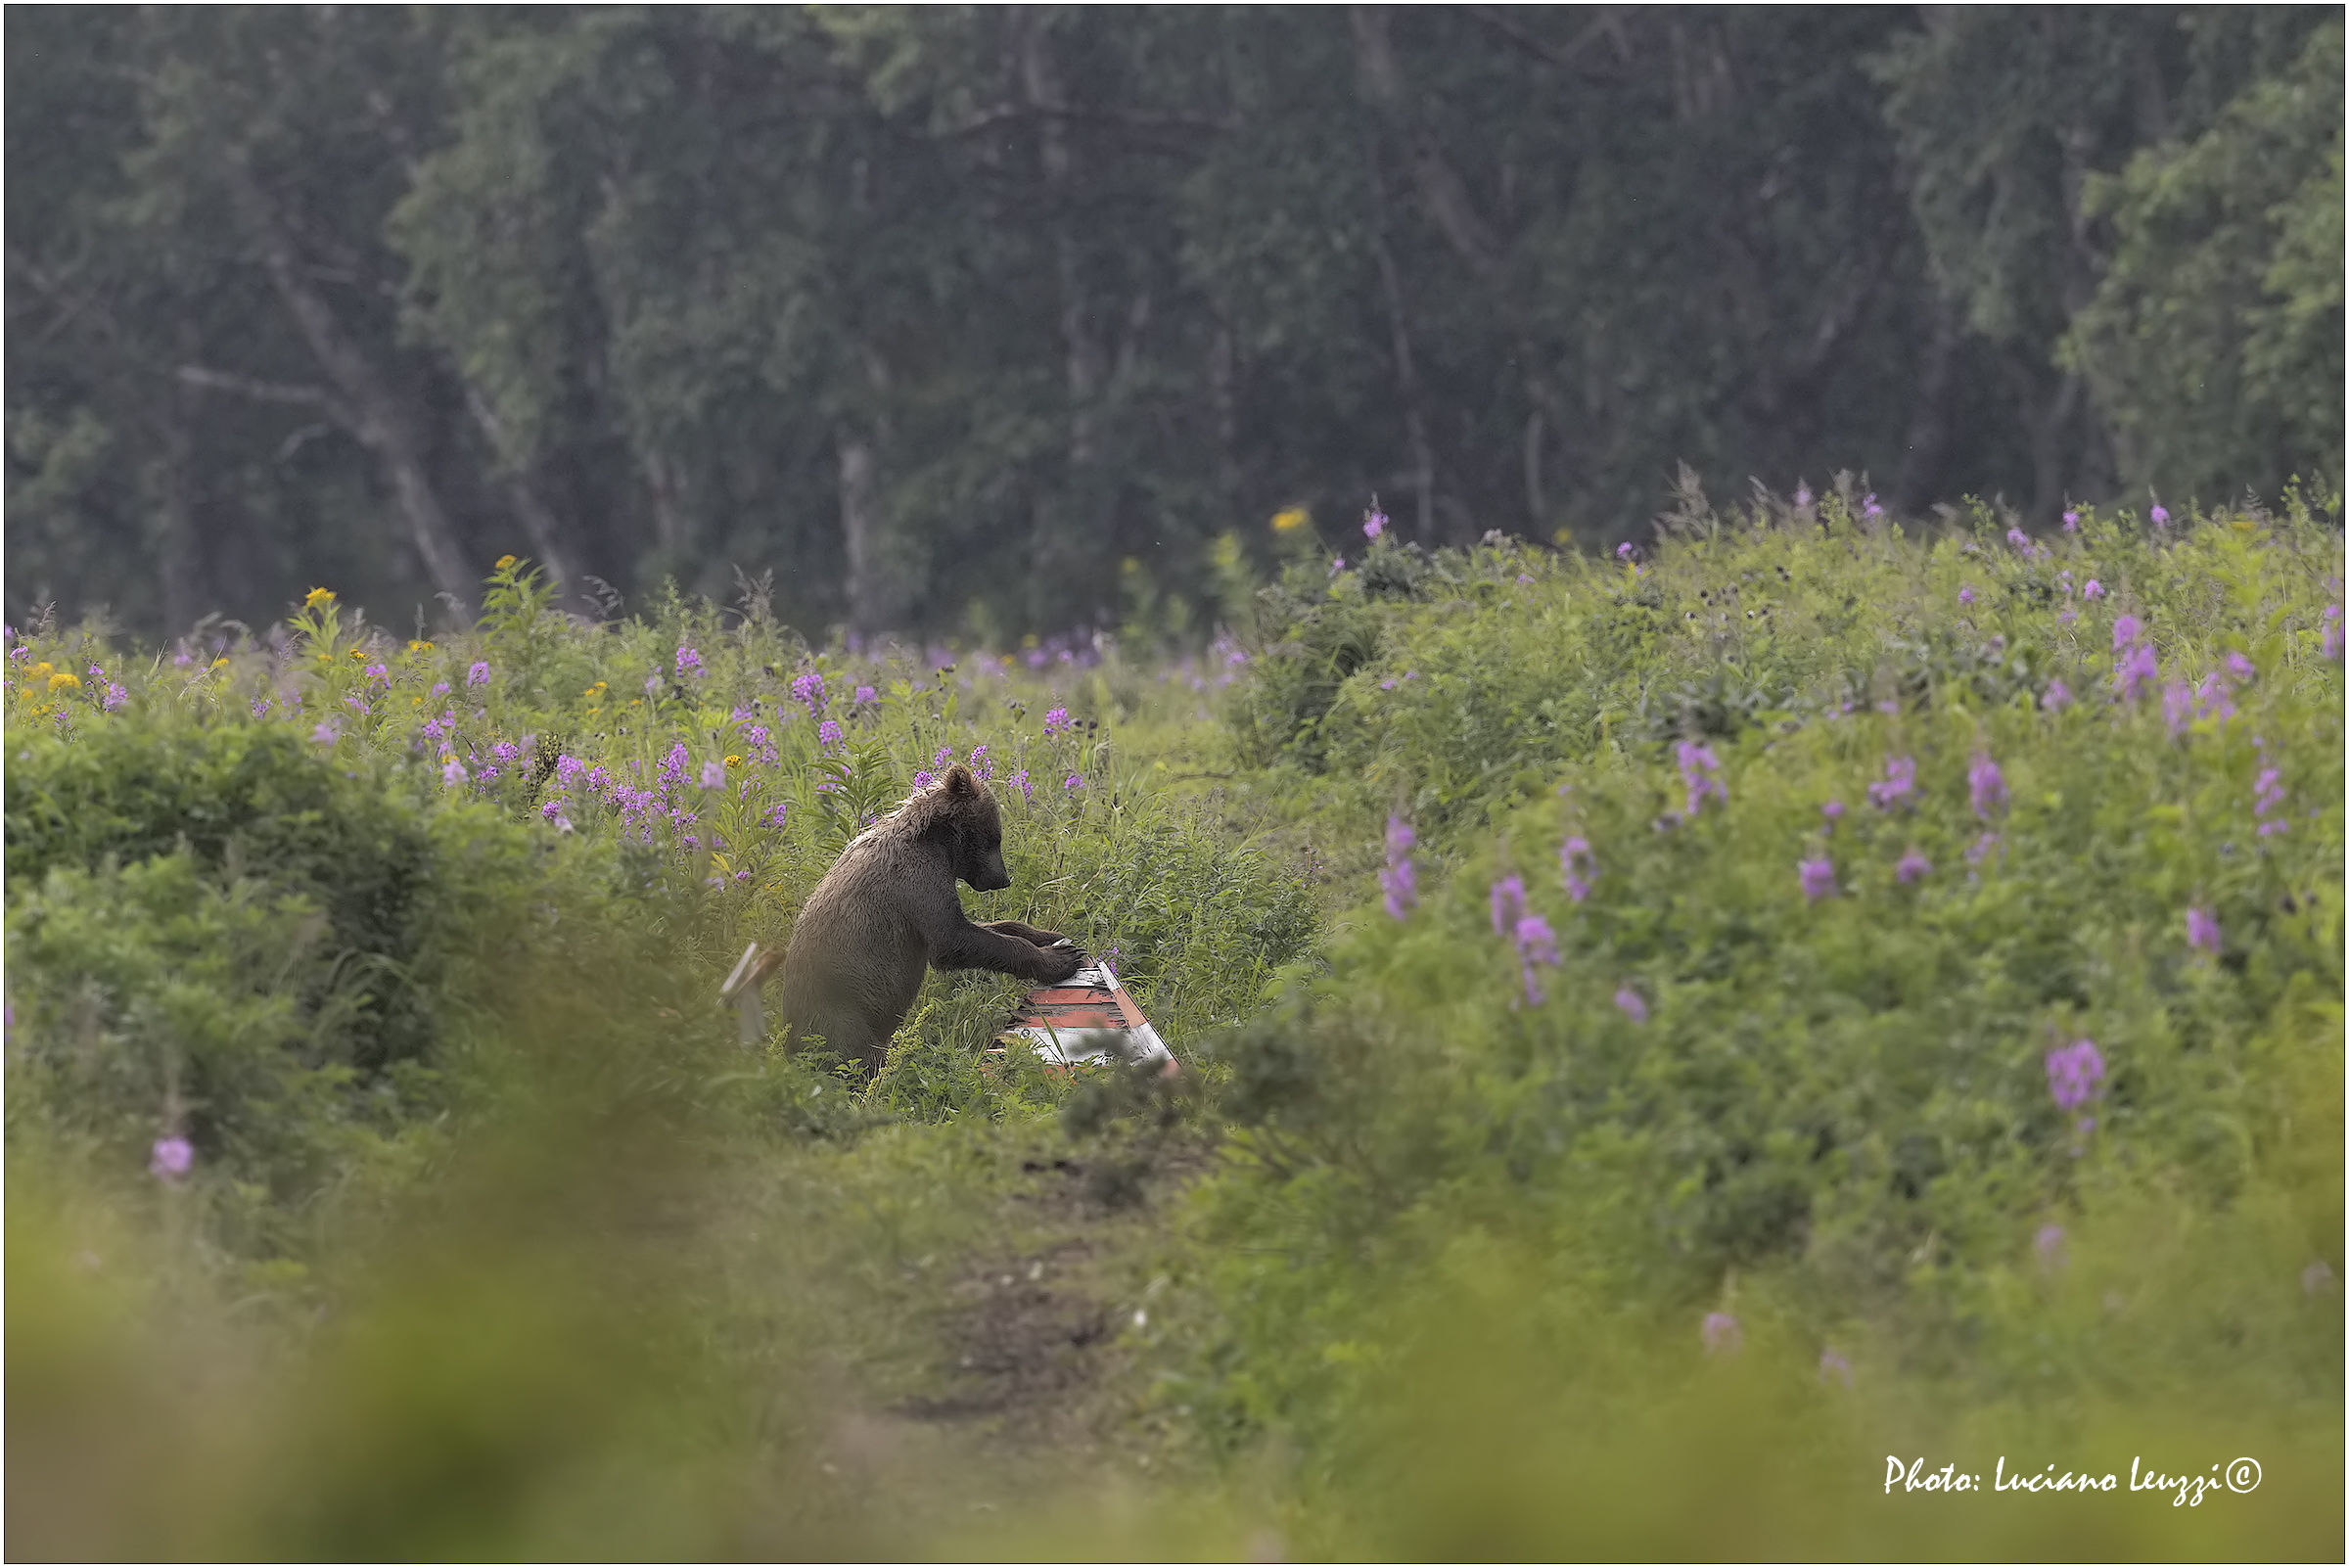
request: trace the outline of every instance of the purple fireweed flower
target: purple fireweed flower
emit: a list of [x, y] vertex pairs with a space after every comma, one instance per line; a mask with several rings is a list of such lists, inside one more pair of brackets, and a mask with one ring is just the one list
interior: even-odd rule
[[550, 799], [542, 804], [538, 810], [542, 820], [552, 823], [561, 812], [562, 805], [560, 801]]
[[466, 683], [469, 687], [485, 685], [489, 678], [489, 667], [485, 661], [478, 661], [470, 667], [467, 676]]
[[1931, 873], [1932, 868], [1931, 862], [1911, 846], [1896, 865], [1896, 878], [1904, 886]]
[[2288, 830], [2288, 822], [2280, 817], [2270, 819], [2270, 814], [2281, 806], [2287, 792], [2280, 782], [2280, 769], [2270, 766], [2262, 769], [2254, 782], [2254, 815], [2261, 820], [2257, 831], [2260, 837]]
[[2240, 681], [2250, 679], [2254, 672], [2254, 667], [2245, 655], [2238, 651], [2230, 651], [2222, 662], [2226, 670], [2233, 679]]
[[2158, 678], [2158, 660], [2150, 643], [2140, 642], [2129, 649], [2116, 663], [2113, 684], [2116, 697], [2125, 701], [2134, 701], [2144, 685]]
[[2068, 605], [2059, 612], [2057, 619], [2060, 625], [2069, 626], [2077, 623], [2078, 617], [2077, 611]]
[[2041, 1226], [2035, 1236], [2034, 1247], [2041, 1267], [2045, 1271], [2052, 1272], [2062, 1268], [2065, 1261], [2065, 1232], [2062, 1226], [2050, 1223]]
[[[2223, 672], [2213, 671], [2194, 686], [2191, 695], [2191, 713], [2195, 718], [2207, 718], [2222, 724], [2235, 716], [2236, 711], [2231, 689]], [[2179, 731], [2175, 726], [2171, 732], [2175, 734]]]
[[1371, 509], [1365, 514], [1362, 530], [1366, 537], [1374, 540], [1380, 537], [1389, 522], [1387, 516], [1380, 510], [1374, 498]]
[[1048, 736], [1071, 727], [1068, 712], [1065, 706], [1057, 706], [1047, 711], [1043, 722], [1043, 733]]
[[1813, 496], [1806, 483], [1798, 483], [1798, 487], [1793, 498], [1793, 505], [1798, 509], [1808, 508], [1813, 502]]
[[1415, 843], [1415, 833], [1411, 826], [1397, 814], [1390, 814], [1385, 837], [1385, 866], [1379, 876], [1386, 908], [1391, 917], [1400, 920], [1417, 900], [1414, 866], [1409, 853]]
[[1346, 570], [1346, 562], [1344, 557], [1341, 555], [1334, 558], [1328, 574], [1333, 577]]
[[2002, 843], [2000, 835], [1994, 831], [1985, 831], [1966, 851], [1965, 857], [1969, 866], [1979, 866], [1983, 859], [1999, 849]]
[[501, 741], [492, 747], [492, 756], [501, 763], [511, 763], [521, 756], [521, 748], [513, 743]]
[[441, 770], [444, 786], [454, 786], [465, 783], [470, 775], [461, 761], [452, 755], [445, 758]]
[[928, 789], [936, 782], [934, 776], [929, 772], [925, 770], [916, 773], [912, 782], [912, 787], [917, 791]]
[[152, 1147], [149, 1171], [157, 1178], [169, 1182], [176, 1182], [185, 1178], [192, 1169], [194, 1154], [192, 1146], [186, 1138], [176, 1135], [157, 1139]]
[[2045, 1056], [2045, 1066], [2050, 1094], [2057, 1108], [2067, 1112], [2074, 1111], [2098, 1094], [2106, 1070], [2104, 1062], [2094, 1040], [2083, 1038], [2064, 1047], [2050, 1050]]
[[118, 683], [111, 683], [107, 685], [101, 706], [105, 712], [115, 712], [128, 702], [127, 689]]
[[2167, 527], [2170, 521], [2170, 515], [2165, 507], [2157, 503], [2151, 509], [2150, 517], [2153, 524], [2157, 527]]
[[2072, 702], [2070, 690], [2060, 677], [2054, 677], [2049, 684], [2042, 698], [2042, 707], [2050, 712], [2060, 712]]
[[704, 764], [700, 772], [700, 782], [704, 790], [716, 790], [723, 786], [725, 779], [725, 766], [722, 761], [714, 759]]
[[662, 676], [656, 672], [647, 676], [643, 686], [647, 698], [658, 698], [662, 689]]
[[688, 645], [680, 645], [675, 652], [675, 671], [681, 676], [688, 673], [706, 673], [701, 657], [695, 649]]
[[1528, 574], [1520, 573], [1515, 580], [1518, 585], [1530, 585], [1535, 581], [1534, 577]]
[[1823, 855], [1815, 858], [1807, 858], [1798, 862], [1798, 874], [1802, 890], [1807, 901], [1816, 902], [1819, 899], [1834, 895], [1836, 891], [1834, 869], [1830, 858]]
[[1831, 830], [1833, 825], [1841, 819], [1845, 813], [1845, 806], [1838, 798], [1824, 804], [1821, 808], [1821, 814]]
[[988, 744], [983, 743], [973, 748], [968, 760], [975, 776], [983, 781], [992, 779], [992, 765], [990, 757], [990, 748]]
[[1536, 1007], [1545, 999], [1538, 981], [1537, 966], [1556, 967], [1560, 961], [1554, 935], [1544, 918], [1537, 914], [1528, 914], [1514, 923], [1513, 934], [1519, 957], [1525, 1004]]
[[2096, 600], [2105, 596], [2105, 591], [2099, 580], [2092, 577], [2083, 586], [2082, 595], [2085, 600]]
[[1737, 1320], [1731, 1314], [1721, 1312], [1711, 1312], [1704, 1316], [1700, 1329], [1700, 1336], [1707, 1354], [1727, 1356], [1735, 1354], [1742, 1344], [1742, 1330]]
[[785, 826], [791, 805], [786, 802], [777, 805], [760, 818], [762, 825], [779, 830]]
[[843, 732], [838, 722], [831, 719], [824, 719], [819, 726], [818, 733], [819, 747], [827, 749], [837, 745], [843, 740]]
[[2029, 536], [2017, 527], [2010, 527], [2006, 531], [2005, 537], [2008, 543], [2019, 550], [2028, 551], [2032, 542]]
[[1521, 877], [1512, 874], [1492, 883], [1490, 891], [1490, 905], [1493, 926], [1496, 936], [1505, 936], [1526, 912], [1525, 892]]
[[2080, 516], [2077, 510], [2066, 510], [2062, 515], [2062, 526], [2066, 531], [2077, 531], [2080, 521]]
[[1986, 752], [1976, 755], [1969, 769], [1968, 778], [1971, 806], [1978, 817], [1986, 821], [1991, 819], [1994, 809], [2006, 804], [2008, 792], [2000, 767]]
[[2112, 633], [2112, 649], [2117, 655], [2140, 641], [2142, 634], [2142, 624], [2136, 617], [2125, 614], [2115, 619]]
[[1571, 899], [1578, 903], [1586, 900], [1590, 891], [1589, 877], [1595, 876], [1595, 860], [1589, 842], [1577, 834], [1566, 839], [1560, 849], [1560, 860], [1564, 886]]
[[369, 682], [388, 686], [390, 682], [388, 668], [380, 664], [366, 667], [364, 673]]
[[877, 703], [877, 689], [870, 685], [857, 685], [853, 692], [853, 702], [859, 705]]
[[1970, 585], [1961, 585], [1958, 596], [1959, 604], [1969, 606], [1975, 601], [1975, 595]]
[[259, 697], [254, 699], [251, 707], [252, 716], [257, 719], [266, 715], [270, 709], [272, 703], [268, 697]]
[[1642, 1024], [1647, 1021], [1649, 1014], [1647, 1005], [1639, 992], [1628, 984], [1619, 988], [1613, 998], [1615, 1006], [1634, 1023]]
[[1881, 809], [1889, 809], [1897, 803], [1906, 801], [1913, 795], [1915, 786], [1915, 763], [1911, 757], [1886, 757], [1884, 780], [1868, 783], [1867, 793], [1872, 804]]
[[1884, 511], [1873, 492], [1869, 492], [1864, 497], [1863, 508], [1863, 516], [1870, 520], [1878, 519], [1884, 515]]
[[2221, 944], [2219, 927], [2213, 915], [2205, 909], [2189, 906], [2187, 913], [2188, 941], [2189, 947], [2201, 947], [2213, 953], [2219, 952]]
[[2343, 653], [2343, 612], [2341, 604], [2332, 604], [2326, 607], [2323, 613], [2323, 624], [2320, 637], [2320, 652], [2322, 657], [2340, 661]]
[[1848, 1390], [1856, 1386], [1854, 1371], [1847, 1358], [1841, 1353], [1830, 1347], [1822, 1350], [1819, 1364], [1819, 1382], [1838, 1381]]
[[1077, 773], [1071, 773], [1064, 781], [1064, 791], [1074, 792], [1083, 787], [1083, 781], [1081, 775]]
[[1710, 795], [1726, 804], [1728, 798], [1726, 786], [1718, 776], [1720, 761], [1709, 747], [1683, 741], [1677, 748], [1678, 764], [1686, 791], [1684, 810], [1689, 818], [1697, 815], [1704, 800]]
[[313, 730], [311, 738], [317, 744], [328, 746], [335, 745], [341, 736], [337, 721], [331, 717], [318, 723]]
[[1635, 548], [1631, 541], [1626, 540], [1618, 544], [1615, 553], [1619, 561], [1630, 561]]
[[1029, 770], [1022, 768], [1007, 780], [1007, 784], [1016, 785], [1022, 792], [1024, 802], [1033, 802], [1033, 787], [1030, 780]]
[[441, 697], [446, 695], [451, 691], [450, 683], [443, 681], [435, 684], [431, 689], [431, 694], [436, 697]]
[[790, 687], [793, 698], [806, 708], [812, 717], [821, 718], [824, 702], [825, 682], [819, 671], [806, 671], [794, 677]]

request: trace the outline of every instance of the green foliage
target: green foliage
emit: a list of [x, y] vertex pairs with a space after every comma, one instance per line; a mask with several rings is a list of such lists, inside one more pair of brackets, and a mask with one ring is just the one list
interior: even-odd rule
[[[1420, 901], [1398, 920], [1368, 904], [1333, 932], [1325, 972], [1213, 1046], [1239, 1159], [1202, 1191], [1193, 1310], [1168, 1347], [1168, 1375], [1213, 1443], [1245, 1446], [1273, 1430], [1322, 1454], [1395, 1391], [1354, 1363], [1400, 1333], [1381, 1305], [1473, 1233], [1547, 1258], [1547, 1285], [1687, 1325], [1758, 1289], [1791, 1331], [1833, 1346], [1865, 1328], [1890, 1373], [1971, 1378], [1997, 1399], [2065, 1400], [2099, 1374], [2046, 1358], [2014, 1298], [2041, 1226], [2118, 1238], [2156, 1192], [2196, 1226], [2256, 1228], [2262, 1331], [2278, 1349], [2207, 1375], [2285, 1410], [2329, 1398], [2340, 1367], [2294, 1298], [2302, 1266], [2330, 1257], [2340, 1217], [2338, 1135], [2339, 1075], [2341, 753], [2336, 532], [2323, 517], [2223, 517], [2163, 531], [2085, 513], [2076, 534], [2017, 545], [1982, 527], [1922, 544], [1826, 515], [1722, 520], [1638, 566], [1588, 564], [1411, 612], [1331, 710], [1329, 770], [1366, 779], [1345, 808], [1365, 838], [1393, 808], [1419, 825]], [[1691, 704], [1643, 725], [1630, 700], [1711, 670], [1766, 685], [1770, 706]], [[2114, 1287], [2132, 1302], [2194, 1298], [2198, 1269], [2163, 1250], [2129, 1268], [2115, 1239]], [[2104, 1362], [2144, 1368], [2172, 1354], [2161, 1308], [2117, 1321]], [[2058, 1101], [2050, 1055], [2092, 1038], [2104, 1075], [2077, 1105]], [[2147, 632], [2161, 671], [2133, 699], [2115, 686], [2126, 618]], [[2215, 920], [2216, 946], [2196, 946], [2188, 911]]]
[[2113, 421], [2126, 479], [2174, 495], [2217, 501], [2249, 489], [2273, 497], [2293, 477], [2337, 488], [2341, 482], [2343, 32], [2337, 22], [2312, 32], [2289, 72], [2253, 84], [2191, 143], [2142, 150], [2118, 176], [2090, 181], [2084, 209], [2110, 220], [2117, 244], [2110, 268], [2063, 341], [2067, 361], [2087, 376]]
[[[1961, 492], [2020, 496], [2035, 524], [2145, 480], [2212, 497], [2337, 471], [2338, 186], [2317, 9], [1630, 11], [1590, 27], [1565, 12], [1500, 21], [1480, 12], [794, 10], [25, 12], [11, 19], [9, 283], [24, 308], [6, 369], [11, 622], [51, 601], [174, 636], [213, 610], [257, 623], [315, 582], [334, 581], [394, 622], [464, 619], [488, 562], [530, 554], [555, 604], [607, 617], [674, 583], [713, 599], [760, 575], [783, 620], [878, 633], [966, 627], [1001, 644], [1083, 623], [1191, 643], [1250, 619], [1216, 544], [1293, 509], [1346, 517], [1376, 492], [1416, 545], [1464, 547], [1490, 530], [1608, 543], [1645, 531], [1676, 464], [1723, 487], [1864, 470], [1908, 512]], [[1340, 629], [1330, 627], [1264, 745], [1300, 746]], [[560, 690], [525, 636], [500, 666]], [[2096, 395], [2057, 360], [2068, 341]]]
[[[2323, 1555], [2339, 1537], [2342, 735], [2337, 503], [2147, 520], [2094, 509], [2037, 540], [1986, 507], [1919, 535], [1848, 484], [1822, 501], [1717, 512], [1688, 490], [1655, 549], [1596, 560], [1506, 545], [1325, 563], [1308, 538], [1264, 593], [1236, 542], [1223, 565], [1254, 658], [1146, 667], [1096, 647], [1036, 662], [827, 646], [684, 599], [599, 626], [547, 615], [522, 563], [502, 568], [480, 631], [403, 646], [316, 593], [285, 644], [239, 637], [213, 667], [126, 660], [93, 631], [40, 626], [8, 663], [11, 1543], [55, 1557], [444, 1555], [1234, 1557]], [[990, 1041], [1021, 985], [984, 973], [933, 976], [873, 1079], [823, 1051], [743, 1050], [715, 988], [751, 940], [772, 947], [856, 820], [954, 759], [993, 774], [1014, 886], [967, 907], [1062, 929], [1113, 963], [1184, 1068], [1062, 1074]], [[1889, 1497], [1887, 1453], [1968, 1470], [2191, 1473], [2252, 1454], [2265, 1484], [2174, 1509], [2168, 1495]], [[413, 989], [414, 1049], [378, 1061], [371, 1020]], [[179, 1130], [197, 1145], [186, 1181], [147, 1175], [151, 1139]], [[1390, 914], [1369, 877], [1383, 840], [1416, 871]], [[1321, 641], [1312, 681], [1272, 650]], [[2083, 1039], [2100, 1069], [2060, 1086]], [[1361, 662], [1331, 673], [1342, 623]]]

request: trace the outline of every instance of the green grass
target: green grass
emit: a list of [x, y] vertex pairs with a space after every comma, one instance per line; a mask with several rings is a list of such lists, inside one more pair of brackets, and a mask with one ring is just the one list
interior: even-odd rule
[[[414, 1555], [2306, 1556], [2340, 1550], [2342, 1118], [2340, 533], [2302, 504], [2152, 530], [2124, 514], [2018, 545], [1986, 513], [1920, 535], [1833, 498], [1805, 513], [1685, 511], [1648, 559], [1600, 562], [1495, 545], [1428, 558], [1382, 541], [1346, 573], [1299, 558], [1272, 584], [1227, 583], [1239, 636], [1203, 656], [1066, 665], [812, 648], [763, 618], [676, 602], [600, 628], [556, 618], [525, 567], [501, 567], [479, 630], [433, 647], [386, 638], [317, 595], [287, 641], [133, 656], [84, 632], [36, 627], [10, 665], [8, 808], [11, 1544], [21, 1554]], [[878, 1076], [736, 1045], [714, 988], [747, 941], [773, 943], [859, 819], [983, 744], [1004, 807], [1013, 889], [965, 905], [1068, 931], [1106, 952], [1190, 1071], [1178, 1085], [980, 1062], [1016, 982], [933, 976]], [[2260, 1488], [2206, 1497], [1884, 1493], [1889, 1453], [1973, 1471], [2194, 1472], [2255, 1456]], [[1390, 915], [1376, 881], [1390, 816], [1413, 825], [1417, 901]], [[2059, 1105], [2047, 1058], [2089, 1038], [2102, 1067], [2080, 1103]], [[2159, 669], [2133, 698], [2114, 685], [2126, 616]], [[194, 1142], [185, 1182], [146, 1174], [151, 1143]], [[651, 789], [676, 754], [660, 810], [588, 781]]]

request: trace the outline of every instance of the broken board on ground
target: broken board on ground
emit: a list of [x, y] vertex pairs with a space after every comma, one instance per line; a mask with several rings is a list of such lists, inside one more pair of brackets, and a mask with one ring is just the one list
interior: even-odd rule
[[1171, 1075], [1179, 1071], [1178, 1064], [1119, 981], [1106, 959], [1096, 958], [1066, 981], [1031, 992], [996, 1037], [998, 1044], [988, 1054], [1000, 1057], [1009, 1048], [1029, 1048], [1047, 1066], [1065, 1071], [1082, 1064], [1162, 1064], [1162, 1072]]

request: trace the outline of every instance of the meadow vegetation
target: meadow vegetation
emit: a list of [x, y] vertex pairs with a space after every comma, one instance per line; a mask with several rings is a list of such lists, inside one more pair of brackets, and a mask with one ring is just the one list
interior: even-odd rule
[[[2081, 508], [2040, 538], [1989, 508], [1902, 523], [1850, 484], [1719, 508], [1689, 486], [1649, 543], [1597, 558], [1502, 539], [1428, 554], [1368, 520], [1331, 548], [1292, 520], [1271, 581], [1222, 547], [1213, 605], [1177, 605], [1130, 574], [1128, 626], [999, 653], [807, 642], [749, 584], [730, 608], [671, 597], [599, 624], [561, 615], [528, 562], [500, 562], [474, 628], [393, 636], [321, 587], [266, 634], [220, 623], [161, 650], [41, 621], [7, 636], [9, 1546], [17, 1555], [2311, 1556], [2342, 1549], [2342, 555], [2337, 497], [2178, 517]], [[1069, 931], [1111, 961], [1188, 1070], [1174, 1085], [983, 1054], [1017, 982], [934, 975], [881, 1070], [738, 1043], [716, 987], [748, 942], [774, 943], [848, 837], [957, 759], [992, 781], [1014, 885], [965, 907]], [[2261, 1481], [2181, 1506], [2130, 1471], [2211, 1477], [2249, 1455]], [[2004, 1473], [2118, 1473], [2115, 1495], [1992, 1493]], [[1887, 1488], [1888, 1454], [1981, 1476], [1976, 1494]]]

